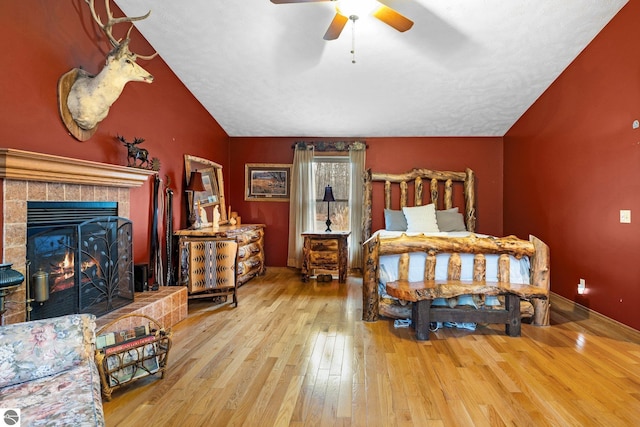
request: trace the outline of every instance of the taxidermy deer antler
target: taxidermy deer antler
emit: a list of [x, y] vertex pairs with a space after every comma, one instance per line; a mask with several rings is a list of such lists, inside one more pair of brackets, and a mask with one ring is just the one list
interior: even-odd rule
[[129, 50], [130, 34], [134, 24], [130, 27], [124, 40], [117, 40], [112, 33], [112, 27], [120, 23], [137, 21], [145, 19], [150, 15], [151, 11], [142, 16], [114, 18], [110, 9], [109, 0], [105, 0], [105, 7], [108, 18], [107, 23], [103, 23], [95, 8], [94, 0], [84, 0], [89, 6], [94, 20], [106, 35], [114, 49], [107, 55], [105, 64], [101, 71], [95, 76], [79, 69], [72, 70], [61, 77], [58, 87], [59, 91], [59, 105], [62, 118], [70, 132], [79, 140], [83, 141], [91, 137], [97, 129], [97, 125], [106, 117], [111, 106], [121, 94], [126, 84], [131, 81], [140, 81], [148, 83], [153, 82], [153, 76], [135, 62], [139, 59], [150, 60], [158, 54], [144, 56], [133, 53]]

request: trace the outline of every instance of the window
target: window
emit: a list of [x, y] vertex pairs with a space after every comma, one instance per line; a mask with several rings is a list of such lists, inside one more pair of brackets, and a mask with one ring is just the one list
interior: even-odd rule
[[315, 229], [316, 232], [322, 232], [326, 230], [327, 210], [327, 202], [323, 202], [324, 192], [326, 186], [328, 185], [332, 187], [334, 197], [336, 201], [329, 203], [329, 212], [332, 231], [346, 231], [350, 230], [349, 200], [350, 190], [350, 172], [351, 168], [349, 157], [341, 156], [316, 156], [314, 159], [313, 170], [315, 182], [315, 198], [316, 202]]

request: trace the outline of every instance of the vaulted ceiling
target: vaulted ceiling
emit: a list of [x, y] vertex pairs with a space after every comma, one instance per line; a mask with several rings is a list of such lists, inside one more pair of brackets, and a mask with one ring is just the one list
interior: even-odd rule
[[[338, 39], [327, 41], [322, 38], [336, 13], [334, 1], [276, 4], [266, 0], [114, 0], [128, 16], [141, 15], [152, 9], [151, 17], [135, 25], [168, 65], [230, 136], [308, 136], [331, 137], [424, 136], [502, 136], [627, 2], [620, 0], [379, 0], [415, 22], [410, 30], [401, 33], [372, 16], [363, 16], [354, 23], [349, 21]], [[355, 64], [351, 52], [355, 45]]]

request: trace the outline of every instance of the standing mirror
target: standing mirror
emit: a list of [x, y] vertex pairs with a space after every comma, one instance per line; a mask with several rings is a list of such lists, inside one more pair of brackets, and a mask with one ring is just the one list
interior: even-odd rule
[[202, 176], [202, 181], [205, 191], [187, 191], [188, 203], [188, 211], [190, 219], [195, 217], [195, 207], [199, 201], [199, 206], [205, 209], [209, 221], [213, 221], [213, 211], [215, 206], [219, 206], [220, 218], [220, 224], [225, 224], [228, 222], [224, 192], [222, 166], [212, 161], [202, 158], [185, 154], [185, 170], [187, 186], [189, 185], [192, 172], [200, 172]]

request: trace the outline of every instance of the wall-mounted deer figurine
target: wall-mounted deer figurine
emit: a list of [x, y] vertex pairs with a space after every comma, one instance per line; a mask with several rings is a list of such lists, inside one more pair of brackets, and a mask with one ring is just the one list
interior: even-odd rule
[[118, 99], [126, 84], [131, 81], [139, 81], [149, 83], [153, 82], [153, 76], [136, 63], [137, 59], [151, 60], [157, 53], [148, 56], [136, 55], [129, 50], [130, 35], [133, 25], [129, 28], [125, 40], [117, 40], [112, 33], [112, 27], [116, 24], [146, 19], [152, 11], [142, 16], [114, 18], [110, 9], [109, 0], [105, 0], [105, 7], [108, 19], [104, 25], [95, 8], [94, 0], [85, 0], [90, 8], [93, 19], [109, 39], [113, 49], [107, 56], [105, 65], [97, 75], [92, 75], [83, 70], [76, 68], [64, 74], [60, 79], [58, 85], [58, 98], [60, 113], [63, 121], [72, 135], [81, 142], [90, 138], [95, 132], [99, 123], [106, 117], [112, 104]]

